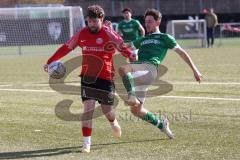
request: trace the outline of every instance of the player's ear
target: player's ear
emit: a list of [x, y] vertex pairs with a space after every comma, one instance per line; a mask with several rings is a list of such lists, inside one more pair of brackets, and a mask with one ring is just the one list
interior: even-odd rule
[[102, 23], [104, 22], [104, 17], [100, 17], [102, 18], [99, 18]]
[[160, 26], [161, 22], [161, 20], [157, 20], [156, 22], [157, 26]]

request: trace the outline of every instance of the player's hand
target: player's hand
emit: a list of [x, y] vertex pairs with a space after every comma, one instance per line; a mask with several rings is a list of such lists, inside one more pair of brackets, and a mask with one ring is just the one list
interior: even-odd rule
[[112, 22], [108, 20], [105, 20], [104, 25], [105, 26], [111, 29], [113, 29]]
[[132, 53], [129, 58], [129, 61], [132, 62], [133, 62], [138, 60], [138, 55], [136, 53]]
[[198, 71], [195, 71], [194, 74], [194, 76], [197, 82], [198, 81], [200, 84], [203, 78], [202, 74]]
[[48, 72], [48, 64], [45, 64], [43, 67], [44, 71], [47, 72]]

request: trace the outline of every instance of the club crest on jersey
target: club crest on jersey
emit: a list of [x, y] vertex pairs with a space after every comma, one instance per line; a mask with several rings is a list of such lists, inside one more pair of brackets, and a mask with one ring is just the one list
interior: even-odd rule
[[57, 40], [58, 40], [61, 34], [62, 28], [62, 24], [59, 22], [52, 22], [48, 24], [48, 32], [51, 38], [56, 41]]
[[97, 44], [102, 44], [103, 43], [103, 39], [101, 38], [97, 38], [96, 41]]

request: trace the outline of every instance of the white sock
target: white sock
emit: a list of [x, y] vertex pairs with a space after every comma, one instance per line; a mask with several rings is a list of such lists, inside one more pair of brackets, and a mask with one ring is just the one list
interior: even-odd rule
[[90, 149], [91, 143], [91, 136], [86, 136], [88, 137], [83, 137], [83, 147], [89, 149]]
[[118, 122], [116, 118], [115, 118], [113, 122], [110, 122], [111, 125], [118, 125]]

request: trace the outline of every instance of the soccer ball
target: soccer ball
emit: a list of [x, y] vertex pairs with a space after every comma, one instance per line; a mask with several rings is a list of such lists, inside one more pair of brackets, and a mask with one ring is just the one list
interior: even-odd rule
[[64, 78], [64, 76], [66, 72], [66, 68], [62, 62], [58, 61], [55, 61], [51, 63], [48, 65], [48, 73], [51, 78], [57, 79], [61, 79], [63, 76]]

